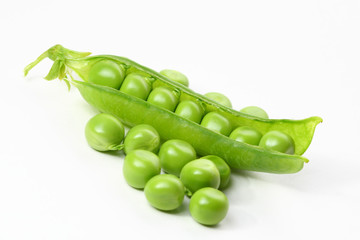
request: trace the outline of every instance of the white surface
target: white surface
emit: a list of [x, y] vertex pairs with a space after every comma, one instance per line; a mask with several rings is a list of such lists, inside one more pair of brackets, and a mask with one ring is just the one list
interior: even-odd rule
[[[140, 236], [151, 239], [359, 239], [360, 167], [359, 147], [360, 123], [359, 71], [360, 61], [360, 1], [341, 0], [265, 1], [157, 1], [44, 1], [1, 1], [0, 6], [1, 53], [0, 58], [1, 73], [0, 104], [1, 113], [0, 190], [0, 239], [133, 239]], [[97, 112], [87, 105], [75, 88], [69, 94], [64, 83], [56, 81], [48, 82], [42, 79], [50, 68], [50, 61], [46, 61], [34, 69], [25, 80], [22, 75], [23, 67], [56, 42], [75, 50], [92, 52], [96, 54], [108, 53], [127, 57], [156, 70], [173, 67], [189, 76], [191, 88], [200, 93], [215, 91], [227, 94], [236, 109], [249, 105], [257, 105], [265, 108], [272, 118], [288, 118], [299, 119], [315, 115], [321, 116], [325, 121], [318, 126], [312, 143], [305, 155], [310, 161], [301, 172], [291, 175], [277, 175], [249, 172], [233, 173], [231, 186], [226, 192], [230, 201], [230, 209], [227, 218], [213, 229], [197, 224], [189, 215], [186, 201], [182, 210], [174, 214], [159, 212], [149, 206], [142, 192], [128, 187], [122, 175], [123, 155], [97, 153], [87, 146], [83, 133], [85, 122]]]

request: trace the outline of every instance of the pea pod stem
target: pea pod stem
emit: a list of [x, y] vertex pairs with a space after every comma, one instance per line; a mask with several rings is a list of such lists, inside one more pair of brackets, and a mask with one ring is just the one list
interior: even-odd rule
[[[59, 79], [67, 74], [71, 77], [71, 82], [80, 92], [82, 96], [88, 103], [101, 111], [113, 114], [121, 119], [127, 126], [133, 126], [144, 123], [153, 126], [159, 133], [163, 140], [172, 139], [181, 139], [190, 143], [196, 150], [199, 155], [216, 155], [224, 159], [232, 168], [273, 173], [294, 173], [300, 171], [303, 167], [304, 162], [309, 160], [301, 156], [310, 145], [316, 125], [323, 120], [319, 117], [313, 117], [301, 120], [275, 119], [266, 119], [250, 116], [221, 105], [205, 97], [178, 83], [172, 81], [158, 73], [148, 68], [126, 58], [110, 55], [103, 55], [84, 57], [90, 54], [77, 52], [56, 45], [43, 54], [36, 60], [25, 68], [25, 74], [45, 57], [54, 60], [55, 70], [50, 70], [51, 79], [58, 74]], [[111, 60], [124, 66], [128, 74], [134, 72], [146, 74], [153, 79], [153, 87], [162, 86], [167, 86], [179, 93], [181, 100], [191, 100], [199, 102], [204, 106], [206, 111], [215, 111], [220, 113], [230, 120], [234, 126], [251, 126], [263, 133], [273, 130], [283, 131], [292, 137], [295, 143], [295, 155], [290, 155], [264, 149], [239, 142], [205, 128], [198, 124], [181, 117], [170, 111], [155, 106], [145, 101], [123, 93], [115, 89], [90, 83], [87, 82], [88, 72], [92, 65], [104, 59]], [[74, 80], [68, 70], [74, 70], [83, 81]]]

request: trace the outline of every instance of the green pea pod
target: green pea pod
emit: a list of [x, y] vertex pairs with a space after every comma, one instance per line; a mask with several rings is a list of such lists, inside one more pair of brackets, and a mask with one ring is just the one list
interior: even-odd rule
[[[309, 146], [313, 137], [316, 125], [323, 121], [320, 117], [312, 117], [301, 120], [275, 119], [265, 119], [252, 116], [231, 109], [201, 95], [182, 85], [167, 78], [159, 73], [126, 58], [110, 55], [101, 55], [86, 57], [88, 53], [75, 52], [64, 48], [60, 45], [55, 45], [39, 57], [35, 62], [28, 65], [25, 69], [25, 75], [39, 62], [47, 56], [59, 66], [67, 66], [65, 71], [71, 78], [71, 83], [78, 89], [85, 100], [101, 111], [113, 114], [120, 118], [127, 126], [134, 126], [140, 124], [149, 124], [156, 129], [163, 140], [174, 139], [179, 139], [189, 142], [196, 150], [199, 155], [216, 155], [224, 159], [231, 168], [273, 173], [294, 173], [300, 171], [303, 167], [304, 162], [309, 160], [301, 156]], [[170, 111], [156, 106], [141, 99], [131, 96], [109, 87], [93, 84], [87, 82], [89, 69], [97, 62], [102, 60], [111, 60], [126, 68], [126, 74], [134, 72], [144, 74], [152, 81], [152, 87], [165, 86], [179, 94], [181, 100], [190, 100], [195, 101], [202, 105], [206, 112], [214, 111], [220, 113], [228, 119], [234, 127], [243, 126], [250, 126], [255, 128], [263, 134], [272, 130], [282, 131], [293, 138], [295, 145], [295, 155], [291, 155], [268, 150], [233, 140], [228, 137], [205, 128], [196, 123], [181, 117]], [[74, 80], [69, 70], [74, 70], [83, 81]], [[63, 76], [63, 68], [56, 67], [51, 74], [53, 79], [54, 73], [58, 68], [58, 77]]]

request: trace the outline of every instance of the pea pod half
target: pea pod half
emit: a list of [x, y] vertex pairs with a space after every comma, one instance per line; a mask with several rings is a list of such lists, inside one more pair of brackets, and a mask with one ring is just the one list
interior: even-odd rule
[[[70, 88], [70, 83], [77, 87], [84, 99], [89, 103], [101, 111], [113, 114], [120, 118], [127, 126], [134, 126], [140, 124], [149, 124], [157, 130], [163, 140], [174, 139], [179, 139], [189, 142], [196, 150], [199, 155], [216, 155], [224, 159], [232, 168], [273, 173], [294, 173], [300, 171], [307, 159], [301, 156], [305, 152], [312, 140], [316, 125], [323, 120], [319, 117], [312, 117], [301, 120], [275, 119], [264, 119], [248, 115], [219, 104], [212, 100], [193, 91], [187, 87], [171, 80], [153, 70], [139, 64], [126, 58], [110, 55], [87, 56], [91, 53], [83, 53], [70, 50], [56, 44], [24, 69], [25, 75], [38, 63], [43, 59], [47, 57], [55, 62], [45, 79], [50, 80], [57, 78], [64, 80]], [[126, 70], [126, 75], [133, 73], [139, 73], [151, 79], [152, 87], [164, 86], [173, 90], [180, 96], [180, 100], [191, 100], [200, 104], [206, 112], [214, 111], [220, 113], [229, 120], [234, 128], [241, 126], [250, 126], [255, 128], [263, 134], [272, 130], [282, 131], [293, 138], [295, 145], [295, 154], [291, 155], [267, 150], [260, 147], [238, 142], [201, 126], [199, 124], [178, 116], [174, 112], [161, 108], [141, 99], [124, 93], [116, 89], [87, 82], [88, 81], [89, 71], [94, 64], [103, 60], [111, 60], [118, 64]], [[74, 70], [84, 81], [78, 81], [73, 79], [69, 70]]]

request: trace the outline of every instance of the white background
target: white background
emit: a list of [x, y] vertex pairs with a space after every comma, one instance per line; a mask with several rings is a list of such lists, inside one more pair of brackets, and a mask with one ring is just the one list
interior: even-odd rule
[[[1, 112], [0, 153], [0, 239], [131, 239], [143, 237], [150, 239], [359, 239], [360, 193], [360, 159], [359, 155], [360, 117], [359, 79], [360, 75], [360, 2], [355, 0], [249, 1], [73, 1], [1, 1], [0, 6], [0, 66], [1, 70], [0, 105]], [[134, 190], [126, 184], [122, 175], [123, 154], [102, 154], [89, 148], [83, 134], [85, 124], [97, 111], [86, 104], [74, 87], [69, 93], [64, 83], [57, 81], [48, 82], [42, 79], [52, 64], [48, 59], [34, 69], [27, 78], [23, 78], [23, 67], [57, 42], [73, 50], [125, 56], [155, 70], [167, 68], [179, 70], [189, 76], [191, 88], [200, 93], [216, 91], [226, 94], [232, 101], [235, 110], [250, 105], [257, 105], [267, 110], [271, 118], [285, 118], [300, 119], [312, 116], [321, 116], [325, 121], [317, 127], [313, 141], [305, 156], [311, 160], [300, 173], [289, 175], [279, 175], [249, 172], [235, 172], [232, 176], [232, 185], [225, 191], [230, 202], [228, 217], [216, 227], [205, 227], [195, 222], [188, 213], [187, 199], [180, 210], [171, 214], [158, 211], [149, 206], [142, 191]]]

